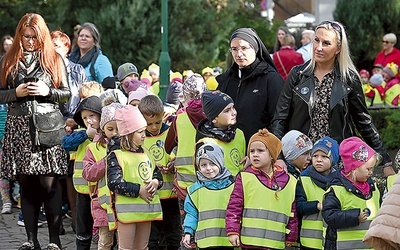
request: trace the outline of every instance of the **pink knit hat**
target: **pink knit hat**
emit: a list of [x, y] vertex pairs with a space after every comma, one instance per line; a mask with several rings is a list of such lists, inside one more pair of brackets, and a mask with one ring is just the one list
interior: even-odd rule
[[121, 137], [122, 136], [127, 135], [132, 133], [138, 130], [139, 129], [147, 126], [147, 123], [145, 119], [139, 110], [138, 107], [130, 105], [125, 105], [124, 107], [115, 111], [115, 117], [117, 124], [118, 131]]
[[343, 162], [344, 168], [344, 173], [348, 173], [356, 169], [362, 165], [366, 162], [377, 153], [374, 150], [358, 137], [351, 137], [342, 141], [339, 147], [339, 152]]
[[128, 104], [133, 100], [139, 100], [139, 101], [146, 96], [150, 94], [147, 90], [140, 87], [134, 91], [129, 92], [128, 103]]

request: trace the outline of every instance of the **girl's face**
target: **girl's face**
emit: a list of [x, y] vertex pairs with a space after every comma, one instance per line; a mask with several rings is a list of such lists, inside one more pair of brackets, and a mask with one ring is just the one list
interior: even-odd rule
[[146, 136], [145, 131], [146, 131], [146, 127], [143, 127], [134, 132], [133, 137], [131, 139], [134, 145], [138, 146], [138, 147], [143, 145]]
[[99, 123], [100, 119], [100, 115], [99, 114], [89, 110], [82, 110], [81, 115], [81, 117], [86, 127], [91, 127], [94, 129], [98, 130], [100, 127]]
[[26, 27], [22, 33], [22, 37], [21, 39], [22, 43], [22, 47], [23, 47], [25, 51], [31, 52], [37, 50], [39, 46], [39, 44], [36, 33], [35, 32], [32, 28], [28, 27]]
[[110, 121], [104, 125], [104, 129], [103, 129], [106, 136], [106, 137], [110, 139], [111, 138], [119, 135], [117, 127], [117, 125], [116, 121]]
[[339, 54], [340, 50], [340, 47], [338, 46], [338, 42], [335, 31], [331, 30], [328, 30], [324, 28], [320, 28], [316, 31], [316, 35], [314, 39], [314, 43], [313, 45], [314, 51], [314, 55], [313, 55], [316, 63], [319, 64], [325, 65], [326, 64], [330, 64], [334, 62], [337, 54]]
[[201, 158], [199, 162], [199, 169], [200, 171], [206, 178], [211, 179], [215, 178], [219, 173], [219, 169], [218, 166], [211, 161], [207, 159]]
[[214, 120], [214, 126], [217, 127], [226, 129], [228, 127], [236, 124], [236, 120], [237, 112], [235, 108], [233, 103], [229, 103]]
[[11, 46], [13, 41], [9, 39], [5, 39], [7, 40], [4, 40], [3, 44], [3, 48], [5, 52], [7, 52]]
[[69, 49], [60, 39], [53, 39], [53, 43], [55, 47], [56, 52], [62, 56], [63, 58], [67, 57], [67, 56]]
[[277, 35], [278, 40], [281, 44], [282, 42], [282, 41], [286, 34], [286, 32], [280, 29], [279, 28]]
[[250, 160], [252, 165], [257, 168], [261, 170], [265, 170], [268, 168], [272, 167], [272, 158], [269, 151], [264, 144], [260, 141], [255, 141], [251, 143], [250, 148]]
[[153, 82], [152, 80], [152, 83], [155, 83], [159, 81], [159, 74], [156, 72], [149, 72], [149, 74], [152, 78]]
[[365, 74], [361, 75], [360, 74], [361, 80], [361, 82], [365, 84], [368, 83], [369, 79], [368, 78]]
[[321, 173], [322, 175], [326, 176], [330, 173], [331, 167], [331, 163], [330, 158], [327, 154], [320, 150], [317, 150], [312, 156], [312, 163], [317, 172]]
[[78, 37], [77, 44], [81, 50], [86, 52], [93, 48], [95, 45], [95, 41], [92, 35], [88, 29], [82, 29]]
[[304, 169], [310, 164], [311, 158], [310, 154], [310, 150], [308, 151], [307, 151], [301, 155], [293, 161], [290, 163], [292, 164], [298, 168], [301, 172]]
[[356, 179], [356, 181], [361, 182], [366, 182], [367, 180], [372, 174], [373, 167], [377, 164], [377, 157], [375, 156], [373, 156], [366, 162], [362, 165], [356, 169], [355, 168], [354, 172]]

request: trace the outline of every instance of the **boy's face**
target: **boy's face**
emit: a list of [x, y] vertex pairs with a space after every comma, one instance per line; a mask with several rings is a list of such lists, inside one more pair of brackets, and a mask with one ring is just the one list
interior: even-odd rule
[[88, 128], [89, 126], [93, 128], [94, 129], [98, 130], [100, 127], [99, 123], [100, 121], [100, 116], [99, 114], [89, 110], [82, 110], [81, 115], [81, 117], [86, 127]]
[[155, 72], [149, 72], [149, 74], [152, 78], [153, 79], [152, 83], [158, 82], [159, 80], [159, 74]]
[[382, 74], [383, 70], [380, 68], [373, 68], [372, 72], [374, 76], [374, 74]]
[[107, 138], [109, 138], [109, 139], [115, 136], [117, 136], [119, 135], [117, 127], [117, 125], [116, 121], [110, 121], [104, 125], [104, 132]]
[[361, 75], [360, 74], [361, 80], [361, 82], [365, 84], [368, 83], [369, 79], [368, 78], [365, 74]]
[[318, 172], [325, 176], [327, 176], [330, 172], [331, 168], [331, 164], [330, 157], [325, 153], [319, 150], [312, 155], [312, 164], [316, 170]]
[[215, 127], [224, 128], [224, 129], [228, 128], [228, 127], [236, 124], [236, 120], [237, 112], [235, 108], [233, 103], [231, 103], [227, 105], [222, 111], [213, 121]]
[[144, 115], [145, 121], [146, 119], [147, 125], [146, 130], [154, 136], [158, 135], [160, 132], [162, 125], [163, 114], [161, 114], [157, 116], [150, 116]]
[[211, 161], [207, 159], [203, 158], [201, 158], [199, 162], [199, 169], [200, 171], [206, 178], [211, 179], [215, 178], [219, 173], [219, 169], [217, 165], [216, 165]]
[[259, 169], [264, 171], [268, 168], [272, 167], [272, 158], [269, 151], [264, 144], [260, 141], [255, 141], [250, 144], [250, 152], [249, 152], [251, 164], [255, 167]]
[[299, 169], [301, 171], [305, 169], [310, 163], [311, 159], [310, 152], [312, 150], [308, 150], [310, 151], [307, 151], [301, 155], [293, 161], [290, 163]]

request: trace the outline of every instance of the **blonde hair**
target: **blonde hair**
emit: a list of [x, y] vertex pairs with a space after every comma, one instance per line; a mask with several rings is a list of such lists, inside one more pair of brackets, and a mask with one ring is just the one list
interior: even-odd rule
[[81, 99], [84, 99], [90, 96], [102, 94], [101, 93], [104, 91], [102, 87], [98, 82], [94, 81], [87, 81], [89, 82], [84, 82], [78, 92]]
[[397, 42], [397, 38], [395, 34], [393, 33], [387, 33], [389, 34], [385, 34], [383, 37], [383, 40], [386, 40], [394, 44], [398, 43]]
[[[340, 47], [340, 52], [336, 56], [335, 60], [338, 64], [340, 73], [342, 80], [352, 80], [352, 75], [356, 75], [361, 82], [361, 78], [351, 58], [350, 51], [346, 34], [343, 25], [338, 22], [333, 21], [329, 22], [328, 21], [324, 21], [315, 28], [315, 32], [321, 28], [334, 32], [336, 37], [337, 42], [337, 46]], [[314, 71], [315, 67], [315, 60], [313, 56], [310, 63], [305, 70], [309, 70]], [[335, 27], [340, 27], [340, 32], [335, 28], [331, 25], [335, 25]], [[313, 43], [312, 47], [315, 45]]]
[[294, 39], [293, 35], [289, 34], [286, 34], [283, 39], [281, 45], [284, 46], [289, 46], [293, 47], [295, 44], [295, 37]]

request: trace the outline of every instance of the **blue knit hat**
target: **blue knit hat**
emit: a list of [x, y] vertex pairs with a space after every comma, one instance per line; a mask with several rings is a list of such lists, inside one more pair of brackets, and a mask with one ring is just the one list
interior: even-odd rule
[[317, 151], [321, 151], [328, 155], [330, 158], [332, 166], [334, 166], [338, 163], [339, 157], [339, 146], [336, 140], [333, 139], [327, 136], [323, 137], [316, 142], [313, 147], [311, 151], [311, 157]]

